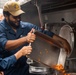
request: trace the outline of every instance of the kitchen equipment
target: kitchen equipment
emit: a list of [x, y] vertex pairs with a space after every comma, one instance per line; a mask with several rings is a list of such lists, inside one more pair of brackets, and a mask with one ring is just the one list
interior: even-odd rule
[[76, 72], [76, 43], [75, 45], [76, 41], [76, 26], [72, 25], [65, 25], [61, 27], [60, 32], [60, 36], [66, 39], [69, 43], [71, 47], [71, 52], [68, 58], [67, 59], [66, 63], [69, 63], [64, 65], [68, 67], [67, 68], [66, 70], [70, 72]]
[[[65, 73], [68, 75], [76, 75], [76, 73]], [[61, 73], [57, 73], [59, 74], [52, 74], [55, 75], [65, 75]]]
[[65, 25], [63, 26], [62, 26], [60, 30], [59, 35], [64, 38], [68, 41], [70, 45], [72, 50], [73, 50], [74, 44], [74, 39], [75, 41], [73, 29], [70, 25]]
[[[64, 68], [64, 66], [66, 58], [66, 54], [65, 50], [62, 50], [64, 48], [61, 48], [61, 46], [59, 43], [50, 37], [40, 32], [36, 31], [35, 32], [35, 33], [37, 37], [35, 41], [36, 42], [34, 42], [31, 44], [33, 48], [33, 50], [31, 54], [27, 56], [30, 58], [39, 63], [44, 65], [45, 67], [50, 68], [54, 68], [54, 66], [58, 64], [62, 64]], [[60, 47], [61, 49], [60, 51]]]

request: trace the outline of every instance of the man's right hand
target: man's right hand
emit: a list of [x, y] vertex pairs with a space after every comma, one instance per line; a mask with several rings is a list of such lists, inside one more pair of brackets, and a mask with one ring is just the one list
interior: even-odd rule
[[32, 51], [32, 47], [30, 46], [24, 46], [20, 51], [22, 54], [24, 56], [31, 53]]
[[32, 47], [30, 46], [25, 46], [21, 48], [18, 52], [14, 54], [16, 58], [17, 59], [18, 59], [23, 56], [25, 56], [31, 53], [32, 51]]

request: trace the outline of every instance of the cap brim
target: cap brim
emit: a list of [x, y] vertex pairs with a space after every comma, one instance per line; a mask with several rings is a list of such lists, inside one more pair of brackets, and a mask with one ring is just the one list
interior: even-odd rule
[[15, 11], [11, 12], [10, 12], [13, 16], [17, 16], [26, 12], [23, 12], [25, 11], [19, 10], [17, 11], [13, 12]]

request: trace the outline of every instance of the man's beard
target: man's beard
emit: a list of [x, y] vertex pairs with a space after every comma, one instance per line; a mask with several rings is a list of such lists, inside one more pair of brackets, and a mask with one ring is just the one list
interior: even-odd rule
[[8, 20], [9, 25], [16, 29], [20, 26], [20, 21], [18, 21], [18, 25], [17, 25], [14, 23], [9, 19]]

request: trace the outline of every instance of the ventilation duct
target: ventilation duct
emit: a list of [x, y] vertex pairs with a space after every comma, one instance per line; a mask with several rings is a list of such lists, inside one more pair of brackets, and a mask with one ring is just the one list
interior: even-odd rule
[[63, 0], [65, 1], [61, 0], [46, 0], [45, 2], [41, 4], [41, 7], [42, 13], [45, 13], [53, 11], [62, 10], [71, 8], [75, 8], [76, 6], [76, 0]]

